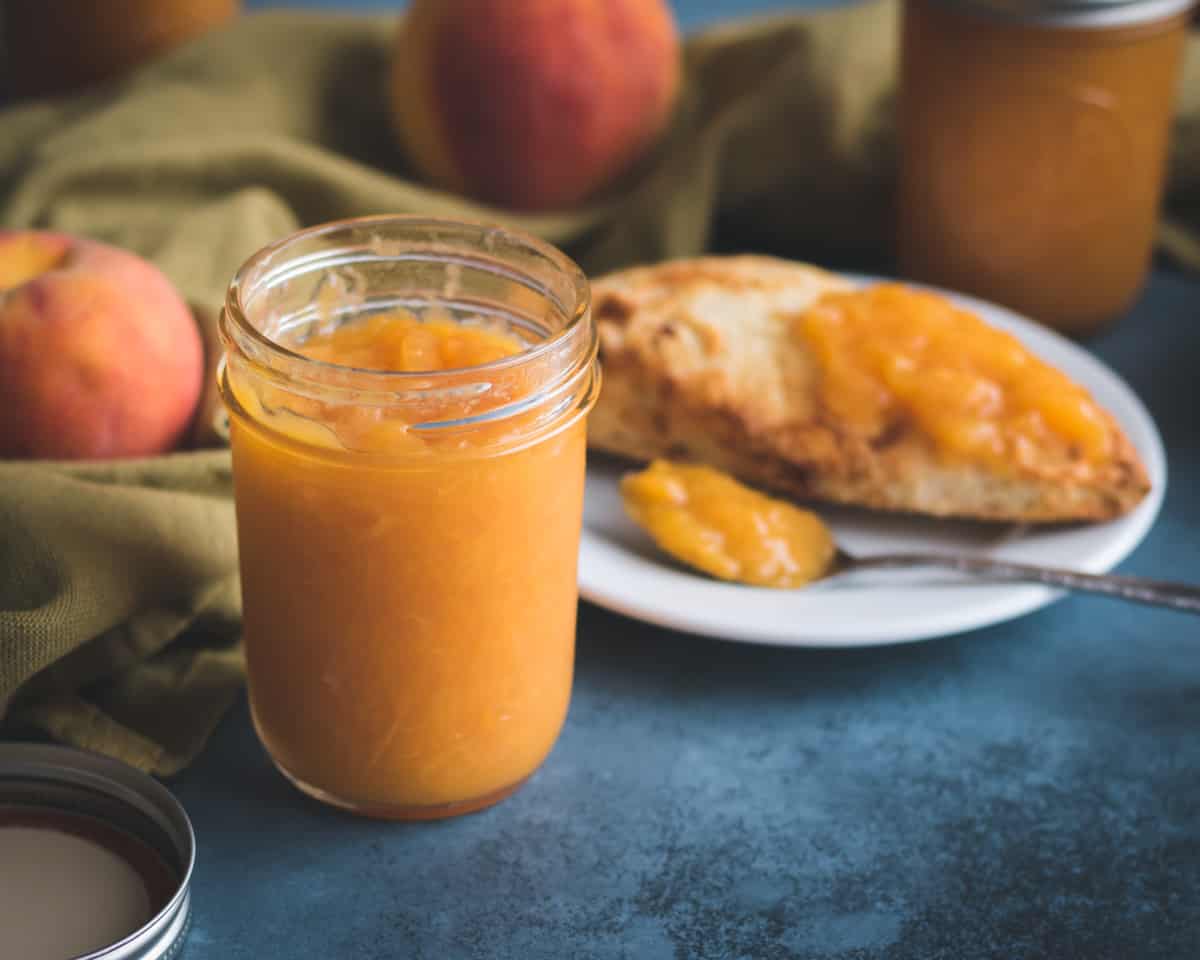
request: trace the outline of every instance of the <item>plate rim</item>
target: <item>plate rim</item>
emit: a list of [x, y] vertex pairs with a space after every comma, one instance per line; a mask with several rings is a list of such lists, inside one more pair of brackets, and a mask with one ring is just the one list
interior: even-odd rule
[[[663, 609], [652, 603], [640, 603], [608, 588], [587, 575], [586, 554], [593, 549], [620, 551], [619, 547], [591, 538], [584, 523], [578, 578], [580, 598], [610, 611], [666, 629], [733, 642], [782, 647], [841, 649], [907, 644], [956, 635], [1024, 617], [1057, 601], [1067, 592], [1037, 585], [1008, 584], [980, 610], [956, 611], [926, 626], [898, 629], [880, 634], [878, 628], [807, 634], [794, 627], [729, 631], [726, 621], [698, 614]], [[986, 300], [936, 286], [859, 273], [836, 274], [858, 285], [897, 281], [911, 287], [936, 292], [973, 311], [1018, 327], [1019, 334], [1039, 338], [1092, 364], [1095, 375], [1107, 380], [1106, 388], [1120, 397], [1121, 419], [1127, 432], [1141, 434], [1147, 448], [1137, 447], [1152, 482], [1150, 492], [1125, 519], [1127, 527], [1111, 541], [1079, 563], [1078, 569], [1092, 573], [1107, 573], [1126, 559], [1146, 538], [1160, 514], [1169, 481], [1167, 457], [1160, 430], [1139, 395], [1115, 369], [1084, 346], [1018, 312]], [[718, 596], [723, 591], [776, 593], [767, 589], [712, 581], [708, 584]], [[701, 576], [679, 571], [677, 576], [702, 580]]]

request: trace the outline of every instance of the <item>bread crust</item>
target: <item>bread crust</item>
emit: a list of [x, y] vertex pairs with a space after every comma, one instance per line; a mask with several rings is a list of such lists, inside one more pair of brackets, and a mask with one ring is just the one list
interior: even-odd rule
[[943, 462], [927, 439], [908, 428], [865, 439], [844, 427], [821, 406], [817, 363], [800, 338], [789, 335], [790, 320], [826, 292], [851, 288], [850, 281], [815, 267], [762, 256], [733, 256], [674, 261], [610, 274], [593, 282], [593, 308], [599, 332], [604, 387], [588, 424], [591, 448], [642, 461], [662, 457], [705, 462], [751, 483], [798, 499], [835, 502], [891, 511], [1014, 522], [1041, 523], [1110, 519], [1131, 510], [1150, 489], [1146, 470], [1124, 432], [1106, 412], [1113, 453], [1102, 462], [1047, 456], [1000, 471], [972, 464]]

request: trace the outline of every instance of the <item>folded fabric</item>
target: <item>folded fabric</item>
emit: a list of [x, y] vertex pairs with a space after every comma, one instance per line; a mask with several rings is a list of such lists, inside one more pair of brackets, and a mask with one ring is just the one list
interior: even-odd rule
[[236, 692], [240, 676], [240, 659], [236, 644], [239, 601], [227, 451], [206, 451], [146, 460], [90, 465], [0, 463], [0, 691], [7, 696], [19, 690], [10, 706], [13, 721], [37, 726], [64, 740], [118, 756], [143, 768], [170, 774], [192, 757]]
[[[114, 84], [70, 99], [19, 105], [0, 112], [0, 225], [78, 232], [140, 252], [162, 266], [210, 327], [232, 273], [251, 252], [301, 226], [360, 214], [407, 213], [502, 221], [562, 245], [593, 273], [636, 262], [739, 246], [826, 262], [868, 264], [885, 259], [886, 216], [893, 164], [892, 114], [899, 10], [894, 0], [881, 2], [732, 24], [692, 37], [686, 46], [684, 94], [671, 129], [641, 167], [585, 208], [555, 215], [517, 216], [432, 189], [413, 178], [390, 132], [384, 79], [395, 23], [391, 18], [279, 13], [245, 17]], [[169, 775], [191, 760], [240, 686], [235, 540], [227, 453], [216, 449], [135, 462], [98, 464], [0, 463], [0, 706], [9, 701], [6, 721], [121, 757], [143, 768]], [[1194, 38], [1188, 50], [1161, 246], [1180, 262], [1200, 269], [1200, 46]]]

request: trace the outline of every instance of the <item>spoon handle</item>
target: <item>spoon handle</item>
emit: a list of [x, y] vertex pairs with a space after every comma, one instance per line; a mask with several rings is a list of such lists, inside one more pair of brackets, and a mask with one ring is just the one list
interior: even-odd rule
[[1102, 594], [1145, 604], [1162, 606], [1200, 614], [1200, 586], [1182, 583], [1127, 576], [1090, 574], [1076, 571], [1011, 562], [999, 559], [961, 554], [912, 553], [854, 556], [849, 565], [853, 569], [934, 566], [1005, 581], [1032, 582], [1056, 587]]

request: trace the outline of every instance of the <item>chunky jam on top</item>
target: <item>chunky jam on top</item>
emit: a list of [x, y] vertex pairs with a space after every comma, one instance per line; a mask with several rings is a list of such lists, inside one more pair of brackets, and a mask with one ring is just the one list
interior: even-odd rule
[[400, 372], [442, 371], [482, 365], [520, 352], [526, 345], [509, 333], [494, 327], [458, 324], [448, 317], [425, 316], [422, 320], [405, 310], [376, 315], [340, 327], [329, 333], [309, 338], [296, 347], [297, 351], [310, 358], [359, 369]]

